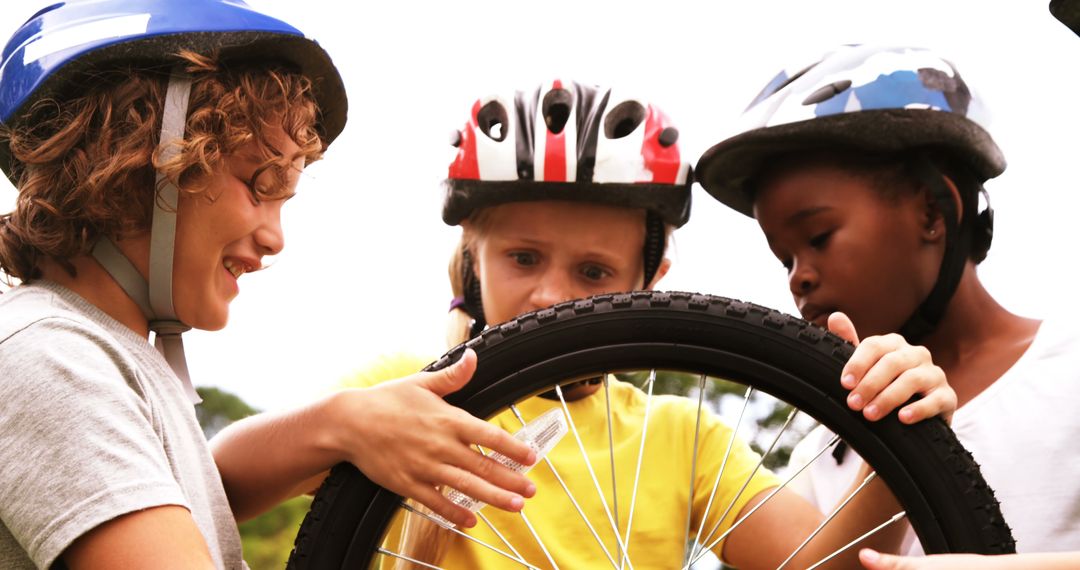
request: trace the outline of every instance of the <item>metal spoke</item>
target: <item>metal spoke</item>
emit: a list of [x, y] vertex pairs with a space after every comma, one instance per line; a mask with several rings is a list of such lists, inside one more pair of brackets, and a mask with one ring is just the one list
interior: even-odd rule
[[[696, 472], [696, 467], [698, 456], [698, 447], [701, 418], [705, 389], [706, 375], [701, 373], [698, 388], [699, 392], [693, 444], [692, 451], [692, 461], [689, 485], [687, 517], [686, 521], [684, 537], [688, 537], [690, 533], [692, 518]], [[689, 556], [693, 555], [692, 550], [682, 562], [687, 563]]]
[[806, 570], [813, 570], [818, 567], [839, 555], [848, 550], [856, 544], [875, 534], [895, 522], [906, 516], [906, 511], [901, 511], [889, 519], [873, 529], [862, 535], [818, 562], [807, 568]]
[[384, 548], [378, 547], [377, 552], [391, 557], [401, 559], [420, 566], [437, 570], [445, 570], [441, 567], [437, 566], [417, 560], [408, 556], [387, 550]]
[[552, 566], [554, 570], [559, 570], [558, 566], [553, 559], [545, 545], [539, 537], [528, 518], [525, 514], [524, 510], [518, 512], [523, 521], [532, 535], [537, 541], [545, 557]]
[[[567, 405], [560, 386], [556, 384], [555, 389], [567, 418], [570, 429], [573, 434], [585, 465], [594, 485], [601, 503], [603, 507], [609, 523], [612, 527], [617, 545], [621, 550], [625, 550], [625, 546], [619, 533], [618, 528], [614, 526], [614, 522], [608, 505], [598, 481], [596, 474], [591, 465], [585, 448]], [[632, 568], [632, 564], [627, 564]]]
[[798, 548], [789, 555], [776, 569], [781, 570], [785, 566], [800, 552], [801, 552], [812, 539], [819, 534], [822, 529], [852, 500], [876, 477], [876, 472], [871, 472], [857, 488], [842, 502], [838, 505], [826, 519], [822, 521], [816, 529], [800, 544]]
[[[518, 514], [520, 515], [529, 532], [540, 547], [542, 552], [555, 569], [558, 570], [558, 567], [553, 560], [543, 541], [535, 530], [525, 513], [523, 508]], [[523, 559], [519, 553], [510, 546], [508, 542], [491, 524], [485, 517], [484, 519], [492, 528], [499, 537], [518, 557]], [[478, 445], [477, 446], [478, 451], [487, 458], [488, 452]], [[478, 516], [481, 513], [477, 512]]]
[[476, 514], [488, 527], [491, 531], [495, 533], [507, 548], [520, 559], [524, 560], [524, 558], [519, 551], [517, 551], [509, 541], [483, 513], [478, 511]]
[[[616, 530], [620, 527], [618, 502], [616, 468], [614, 454], [614, 446], [613, 429], [611, 417], [610, 392], [610, 388], [607, 374], [602, 375], [602, 380], [605, 392], [605, 403], [607, 415], [607, 422], [609, 445], [609, 453], [612, 484], [614, 520]], [[621, 548], [617, 548], [617, 558], [623, 558], [624, 554]]]
[[753, 478], [763, 465], [764, 461], [772, 451], [798, 412], [798, 408], [793, 408], [787, 417], [781, 428], [768, 447], [760, 457], [756, 465], [732, 499], [723, 513], [709, 532], [705, 542], [709, 542], [722, 522], [730, 513], [738, 499], [749, 485]]
[[801, 467], [778, 486], [771, 491], [766, 497], [745, 515], [737, 521], [715, 540], [699, 552], [684, 569], [685, 570], [691, 565], [696, 562], [703, 556], [705, 551], [710, 550], [725, 538], [739, 526], [785, 487], [797, 476], [811, 465], [831, 447], [837, 443], [840, 439], [838, 435], [834, 435], [811, 460]]
[[426, 513], [423, 512], [411, 506], [404, 502], [401, 502], [401, 506], [411, 513], [418, 515], [438, 525], [442, 528], [450, 531], [464, 538], [482, 546], [518, 563], [530, 568], [538, 568], [530, 564], [524, 560], [516, 557], [481, 540], [467, 534], [453, 527], [449, 527], [443, 522]]
[[736, 437], [741, 426], [744, 415], [749, 403], [750, 398], [754, 391], [754, 387], [748, 387], [744, 397], [743, 404], [737, 421], [733, 429], [719, 470], [717, 474], [708, 499], [704, 513], [701, 518], [701, 523], [698, 528], [696, 533], [694, 542], [691, 548], [690, 558], [695, 561], [700, 557], [699, 550], [702, 528], [707, 520], [720, 481], [727, 464]]
[[[573, 494], [560, 475], [552, 461], [548, 457], [544, 457], [544, 461], [580, 516], [582, 520], [613, 567], [617, 569], [617, 564], [611, 554], [575, 498]], [[511, 405], [510, 409], [522, 425], [526, 425], [526, 422], [515, 405]]]
[[636, 499], [640, 477], [640, 473], [649, 422], [651, 403], [656, 376], [656, 372], [654, 368], [650, 373], [647, 384], [648, 384], [647, 397], [639, 449], [629, 512], [627, 520], [627, 527], [624, 541], [626, 550], [623, 550], [619, 568], [622, 569], [627, 562], [628, 558], [628, 550], [630, 543], [631, 531], [636, 502]]
[[[823, 447], [805, 463], [772, 488], [754, 495], [755, 500], [760, 494], [765, 496], [751, 508], [734, 512], [735, 507], [754, 481], [757, 474], [762, 471], [765, 462], [777, 447], [789, 428], [794, 432], [801, 431], [792, 423], [800, 410], [793, 407], [752, 470], [728, 502], [722, 498], [728, 496], [738, 474], [734, 473], [739, 460], [731, 460], [735, 445], [753, 398], [755, 410], [759, 409], [760, 398], [753, 397], [757, 389], [747, 385], [736, 423], [731, 427], [726, 449], [706, 502], [703, 514], [695, 515], [697, 500], [706, 488], [698, 483], [707, 484], [716, 455], [710, 452], [701, 472], [702, 481], [697, 481], [697, 466], [703, 438], [701, 432], [703, 412], [708, 415], [713, 409], [713, 405], [706, 407], [704, 403], [709, 376], [701, 372], [697, 384], [698, 393], [697, 411], [693, 440], [685, 530], [682, 537], [684, 552], [680, 566], [681, 570], [689, 570], [720, 544], [751, 516], [766, 504], [840, 441], [840, 435], [833, 435]], [[585, 423], [586, 431], [580, 432], [577, 428], [560, 384], [554, 384], [554, 390], [573, 436], [602, 508], [615, 538], [615, 548], [610, 550], [606, 545], [606, 540], [599, 535], [598, 530], [591, 522], [590, 517], [576, 499], [575, 494], [560, 474], [551, 458], [547, 457], [542, 458], [614, 570], [634, 570], [629, 551], [633, 534], [633, 528], [644, 458], [644, 450], [648, 439], [652, 404], [658, 374], [655, 368], [650, 370], [644, 384], [638, 387], [636, 380], [619, 386], [627, 385], [646, 392], [645, 405], [637, 456], [626, 518], [620, 516], [618, 496], [619, 481], [618, 474], [626, 478], [629, 474], [617, 462], [614, 432], [614, 411], [611, 399], [618, 386], [613, 387], [613, 382], [626, 382], [606, 372], [599, 377], [603, 385], [609, 457], [610, 480], [612, 495], [610, 504], [599, 482], [598, 474], [591, 463], [589, 451], [597, 453], [600, 461], [602, 435], [594, 431], [600, 422], [593, 412], [587, 415], [598, 421]], [[422, 517], [435, 524], [507, 559], [530, 570], [539, 570], [542, 563], [531, 546], [522, 547], [529, 555], [531, 562], [509, 541], [508, 536], [513, 536], [520, 546], [528, 542], [520, 532], [521, 528], [507, 518], [504, 525], [509, 531], [504, 535], [493, 521], [480, 512], [475, 513], [504, 546], [497, 548], [481, 528], [476, 536], [460, 530], [426, 509], [414, 507], [402, 501], [400, 506], [408, 512]], [[794, 560], [801, 554], [804, 558], [821, 556], [820, 550], [835, 548], [833, 541], [839, 542], [854, 533], [845, 533], [841, 536], [829, 537], [826, 545], [819, 544], [823, 530], [876, 478], [876, 473], [872, 472], [853, 489], [779, 565], [775, 570], [785, 570], [794, 565]], [[837, 563], [836, 558], [847, 553], [849, 557], [853, 555], [852, 549], [906, 516], [906, 511], [901, 511], [804, 569], [815, 570], [830, 563]], [[442, 570], [443, 561], [424, 562], [411, 557], [417, 555], [401, 546], [395, 548], [409, 553], [396, 552], [386, 543], [376, 549], [378, 555], [384, 556], [383, 566], [408, 563], [419, 567]], [[535, 541], [552, 570], [560, 570], [556, 560], [526, 514], [526, 509], [522, 509], [518, 514], [526, 528]], [[723, 500], [727, 506], [711, 526], [707, 524], [710, 519], [711, 508], [715, 505], [718, 513]], [[508, 407], [523, 427], [528, 425], [516, 406], [512, 404]], [[578, 476], [571, 483], [587, 494], [588, 484]], [[730, 482], [725, 480], [723, 490], [719, 487], [729, 462], [733, 464], [733, 471], [729, 476]], [[588, 448], [584, 445], [582, 433], [598, 441], [596, 448]], [[756, 432], [750, 428], [755, 442], [773, 427], [762, 427]], [[473, 445], [484, 457], [490, 457], [491, 452], [477, 445]], [[658, 415], [662, 410], [664, 396], [658, 396]], [[729, 517], [733, 522], [723, 532], [719, 532]], [[657, 424], [652, 430], [654, 440], [660, 437]], [[686, 543], [692, 531], [696, 534], [687, 549]], [[590, 509], [597, 518], [601, 515], [590, 502]], [[639, 537], [638, 553], [639, 563], [643, 547]], [[728, 411], [727, 398], [728, 394], [724, 394], [723, 409]], [[540, 520], [542, 531], [546, 531], [544, 525], [550, 521]], [[626, 441], [620, 441], [620, 451], [623, 444], [631, 444], [629, 437]], [[631, 435], [620, 428], [620, 437]], [[589, 374], [595, 388], [595, 372]], [[803, 567], [808, 561], [801, 559], [798, 564]], [[626, 528], [621, 530], [621, 523], [626, 520]], [[567, 459], [572, 465], [574, 458], [568, 455]], [[571, 561], [562, 559], [562, 563], [575, 564]], [[558, 525], [566, 521], [560, 519], [554, 522]], [[587, 538], [583, 543], [579, 538], [577, 543], [587, 545]], [[716, 448], [719, 442], [713, 442], [712, 448]], [[395, 563], [390, 558], [405, 561]], [[495, 566], [502, 567], [503, 563], [496, 562]], [[699, 518], [695, 530], [694, 519]], [[652, 513], [642, 512], [645, 517]], [[600, 411], [590, 405], [591, 410]], [[574, 472], [579, 468], [574, 464]], [[624, 488], [624, 506], [626, 500]], [[815, 547], [808, 547], [813, 542]], [[732, 397], [738, 397], [736, 392]], [[687, 394], [687, 400], [692, 397]]]

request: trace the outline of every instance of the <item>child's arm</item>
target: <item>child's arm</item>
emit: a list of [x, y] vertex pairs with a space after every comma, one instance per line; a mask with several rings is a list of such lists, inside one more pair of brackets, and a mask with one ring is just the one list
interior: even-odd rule
[[904, 557], [882, 554], [870, 549], [863, 549], [860, 553], [860, 561], [867, 570], [1028, 570], [1032, 569], [1047, 570], [1067, 570], [1080, 568], [1080, 552], [1034, 553], [993, 556], [962, 554], [935, 555], [923, 557]]
[[214, 563], [204, 538], [188, 510], [180, 506], [170, 505], [151, 508], [126, 514], [101, 524], [75, 540], [62, 554], [64, 565], [71, 570], [95, 568], [152, 568], [165, 570], [214, 569]]
[[476, 354], [468, 349], [458, 362], [441, 371], [418, 374], [371, 388], [341, 391], [305, 407], [285, 412], [260, 414], [235, 423], [218, 434], [210, 444], [235, 515], [240, 521], [258, 514], [285, 499], [312, 490], [328, 468], [343, 460], [351, 462], [377, 483], [401, 495], [415, 499], [452, 522], [465, 527], [475, 525], [476, 516], [446, 499], [436, 488], [447, 485], [495, 507], [516, 512], [536, 489], [527, 479], [471, 449], [472, 443], [497, 452], [528, 465], [536, 460], [532, 450], [506, 432], [444, 402], [442, 397], [463, 387], [476, 368]]
[[[825, 517], [820, 511], [796, 493], [785, 488], [781, 490], [754, 512], [750, 514], [773, 490], [769, 489], [761, 492], [745, 505], [735, 520], [747, 517], [745, 521], [729, 535], [723, 549], [723, 561], [744, 570], [759, 569], [776, 569], [818, 527]], [[853, 540], [887, 520], [901, 510], [887, 486], [879, 479], [874, 479], [787, 564], [784, 568], [806, 568], [818, 562]], [[897, 521], [865, 540], [863, 544], [887, 551], [896, 551], [900, 546], [907, 527], [902, 521]], [[853, 548], [820, 567], [824, 570], [858, 568], [857, 549]], [[864, 465], [857, 484], [852, 485], [851, 491], [869, 474], [869, 469]]]

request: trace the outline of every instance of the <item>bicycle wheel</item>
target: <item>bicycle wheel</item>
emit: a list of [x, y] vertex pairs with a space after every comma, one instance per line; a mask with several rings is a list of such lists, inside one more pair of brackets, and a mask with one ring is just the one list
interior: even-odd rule
[[[1013, 552], [1014, 542], [993, 495], [973, 459], [944, 422], [936, 418], [907, 427], [895, 415], [870, 423], [845, 405], [846, 392], [837, 379], [853, 348], [849, 343], [806, 321], [754, 304], [715, 296], [675, 292], [635, 292], [603, 295], [562, 303], [509, 321], [452, 350], [426, 369], [435, 371], [458, 359], [467, 345], [478, 353], [478, 368], [469, 385], [446, 400], [484, 419], [560, 384], [623, 370], [670, 370], [737, 382], [780, 399], [821, 423], [858, 452], [892, 490], [926, 553], [964, 552], [990, 554]], [[297, 536], [288, 567], [297, 569], [368, 568], [377, 557], [390, 520], [402, 509], [402, 498], [372, 483], [350, 464], [338, 465], [319, 490]]]

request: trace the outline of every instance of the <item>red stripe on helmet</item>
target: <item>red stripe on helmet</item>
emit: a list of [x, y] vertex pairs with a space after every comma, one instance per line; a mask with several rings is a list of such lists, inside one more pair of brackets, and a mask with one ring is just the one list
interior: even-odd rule
[[456, 158], [449, 166], [448, 179], [480, 179], [476, 137], [478, 125], [477, 116], [481, 107], [479, 99], [473, 105], [470, 122], [460, 131], [461, 138]]
[[[544, 167], [543, 181], [565, 182], [567, 178], [565, 127], [558, 135], [547, 129], [546, 133]], [[555, 80], [551, 89], [562, 89], [562, 84], [560, 80]]]
[[659, 137], [662, 131], [672, 125], [670, 120], [662, 111], [649, 104], [646, 122], [646, 127], [642, 149], [645, 167], [653, 174], [652, 183], [675, 184], [682, 167], [682, 163], [677, 143], [666, 147], [660, 144]]

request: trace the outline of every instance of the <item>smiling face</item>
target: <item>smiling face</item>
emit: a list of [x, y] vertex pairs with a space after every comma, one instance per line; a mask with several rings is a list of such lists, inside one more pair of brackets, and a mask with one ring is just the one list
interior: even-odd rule
[[828, 163], [805, 163], [785, 169], [763, 181], [755, 196], [754, 213], [774, 254], [787, 270], [790, 291], [803, 317], [823, 326], [829, 313], [840, 310], [848, 313], [862, 336], [896, 332], [928, 295], [936, 279], [945, 247], [940, 223], [931, 223], [924, 192], [916, 192], [887, 197], [871, 183], [871, 177], [860, 175]]
[[[255, 143], [249, 143], [221, 162], [205, 182], [207, 190], [196, 194], [182, 193], [178, 209], [173, 281], [175, 311], [180, 320], [196, 329], [217, 330], [225, 326], [230, 302], [239, 293], [238, 280], [243, 274], [261, 269], [263, 256], [278, 254], [285, 245], [280, 220], [281, 210], [285, 202], [294, 195], [299, 176], [304, 166], [303, 157], [293, 159], [291, 167], [284, 167], [281, 179], [274, 175], [272, 168], [259, 171], [265, 160]], [[270, 134], [269, 143], [283, 155], [292, 158], [298, 151], [297, 144], [280, 130]]]

